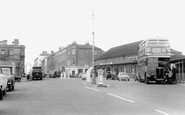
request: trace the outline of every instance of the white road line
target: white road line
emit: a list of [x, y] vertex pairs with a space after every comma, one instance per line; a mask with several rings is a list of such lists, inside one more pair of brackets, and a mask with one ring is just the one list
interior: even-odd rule
[[160, 110], [155, 110], [155, 111], [165, 115], [171, 115], [167, 113]]
[[95, 91], [99, 91], [99, 90], [94, 88], [88, 87], [85, 88], [90, 89]]
[[110, 93], [106, 93], [109, 95], [116, 97], [125, 101], [131, 102], [132, 103], [136, 103], [134, 101], [127, 99], [124, 98]]

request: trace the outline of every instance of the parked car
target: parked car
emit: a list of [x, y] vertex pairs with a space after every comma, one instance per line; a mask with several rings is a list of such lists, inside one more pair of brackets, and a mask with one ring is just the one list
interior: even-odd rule
[[109, 70], [106, 74], [106, 79], [112, 78], [111, 72]]
[[118, 76], [118, 80], [121, 81], [126, 80], [124, 81], [129, 81], [130, 79], [129, 75], [125, 72], [119, 72]]
[[20, 82], [21, 82], [21, 76], [15, 76], [15, 81]]
[[16, 82], [15, 77], [12, 73], [12, 71], [10, 67], [1, 67], [1, 72], [4, 76], [5, 77], [6, 77], [8, 81], [7, 82], [7, 87], [9, 91], [10, 91], [14, 90], [15, 84], [15, 80]]
[[2, 74], [0, 74], [0, 100], [4, 99], [3, 98], [3, 95], [6, 95], [7, 91], [7, 88], [8, 80], [6, 76]]
[[86, 80], [86, 73], [82, 73], [81, 76], [81, 78], [82, 80]]
[[114, 72], [108, 71], [106, 74], [106, 79], [112, 78], [110, 79], [115, 80], [119, 79], [118, 78], [118, 75], [117, 77], [116, 72]]

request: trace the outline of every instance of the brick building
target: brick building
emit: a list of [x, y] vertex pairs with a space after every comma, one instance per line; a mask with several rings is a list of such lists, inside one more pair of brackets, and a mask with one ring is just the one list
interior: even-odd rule
[[51, 51], [51, 54], [45, 58], [47, 58], [47, 63], [46, 67], [47, 69], [47, 73], [52, 74], [53, 76], [55, 69], [56, 71], [55, 62], [55, 55], [54, 51]]
[[[52, 75], [53, 71], [59, 71], [69, 73], [74, 76], [75, 75], [80, 73], [84, 73], [91, 65], [92, 67], [92, 45], [91, 45], [88, 43], [81, 45], [83, 44], [78, 44], [75, 42], [73, 42], [73, 43], [64, 48], [59, 48], [59, 51], [56, 52], [50, 55], [48, 61], [48, 72], [49, 70]], [[95, 54], [94, 52], [95, 58], [96, 58], [102, 55], [104, 52], [103, 50], [97, 47], [95, 47]]]
[[0, 41], [0, 61], [15, 61], [16, 65], [16, 67], [18, 74], [19, 75], [23, 74], [25, 71], [24, 64], [25, 66], [25, 46], [23, 45], [19, 45], [19, 41], [20, 40], [16, 39], [11, 43], [13, 44], [9, 44], [8, 45], [7, 40]]
[[42, 66], [42, 62], [44, 59], [45, 58], [49, 55], [47, 52], [48, 51], [43, 51], [34, 61], [33, 67], [34, 66], [35, 67]]

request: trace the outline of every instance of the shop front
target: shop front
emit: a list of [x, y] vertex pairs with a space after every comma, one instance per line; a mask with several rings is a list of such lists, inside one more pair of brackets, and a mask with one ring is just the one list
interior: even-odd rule
[[121, 72], [126, 72], [128, 75], [133, 76], [137, 75], [137, 56], [128, 56], [126, 57], [118, 58], [103, 60], [96, 61], [95, 65], [96, 69], [96, 70], [101, 68], [102, 69], [104, 70], [105, 74], [110, 71], [110, 72], [116, 74], [114, 75], [118, 75], [120, 71]]

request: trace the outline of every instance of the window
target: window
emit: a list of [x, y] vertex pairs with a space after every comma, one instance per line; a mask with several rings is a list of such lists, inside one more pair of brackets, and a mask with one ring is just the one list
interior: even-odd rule
[[9, 55], [12, 56], [14, 54], [13, 49], [9, 49]]
[[2, 74], [9, 75], [11, 75], [11, 69], [9, 68], [2, 68]]
[[1, 49], [1, 54], [4, 55], [5, 53], [5, 49]]
[[20, 49], [14, 49], [14, 54], [20, 54]]
[[74, 57], [72, 60], [72, 65], [75, 65], [76, 63], [76, 61]]
[[72, 49], [72, 54], [76, 54], [76, 50], [74, 49]]
[[97, 51], [96, 52], [95, 50], [94, 55], [97, 55]]

